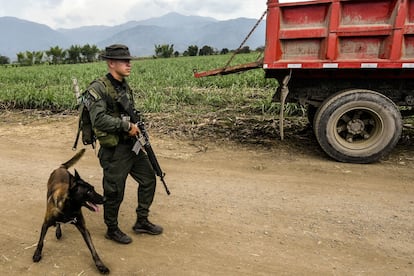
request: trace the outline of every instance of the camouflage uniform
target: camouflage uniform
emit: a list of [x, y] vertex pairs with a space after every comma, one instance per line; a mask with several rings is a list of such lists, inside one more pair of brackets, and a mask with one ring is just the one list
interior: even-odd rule
[[112, 84], [116, 84], [118, 89], [126, 92], [129, 99], [133, 104], [133, 98], [131, 90], [126, 81], [120, 82], [116, 80], [108, 73], [105, 77], [98, 79], [91, 83], [87, 90], [87, 99], [86, 101], [93, 127], [101, 146], [98, 155], [103, 172], [103, 181], [104, 195], [106, 198], [104, 205], [104, 220], [109, 229], [117, 227], [118, 223], [118, 214], [120, 206], [124, 196], [126, 179], [129, 173], [133, 179], [139, 183], [138, 188], [138, 204], [136, 211], [138, 217], [147, 218], [153, 200], [156, 186], [156, 177], [146, 154], [141, 150], [138, 155], [133, 152], [132, 148], [136, 140], [135, 138], [128, 136], [129, 122], [121, 118], [126, 114], [123, 108], [116, 100], [118, 92]]

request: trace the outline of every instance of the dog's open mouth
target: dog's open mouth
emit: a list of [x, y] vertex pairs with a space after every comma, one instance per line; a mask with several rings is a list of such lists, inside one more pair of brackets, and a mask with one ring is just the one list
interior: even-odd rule
[[99, 212], [99, 207], [96, 205], [88, 201], [86, 201], [86, 207], [90, 210], [94, 212]]

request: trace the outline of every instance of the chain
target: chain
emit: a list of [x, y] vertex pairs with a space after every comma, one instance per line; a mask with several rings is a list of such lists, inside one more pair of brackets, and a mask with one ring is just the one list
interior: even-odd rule
[[263, 19], [267, 12], [267, 10], [266, 10], [259, 19], [256, 23], [252, 29], [240, 45], [238, 49], [233, 53], [229, 60], [224, 67], [223, 70], [225, 70], [234, 58], [237, 53], [238, 55], [238, 53], [244, 45], [248, 39], [249, 39], [251, 35], [255, 30]]

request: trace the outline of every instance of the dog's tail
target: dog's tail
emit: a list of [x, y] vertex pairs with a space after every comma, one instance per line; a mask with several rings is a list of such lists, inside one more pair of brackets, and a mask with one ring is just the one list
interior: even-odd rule
[[84, 148], [82, 149], [74, 155], [71, 159], [66, 162], [60, 165], [62, 166], [59, 167], [67, 169], [71, 167], [77, 163], [84, 154], [86, 150]]

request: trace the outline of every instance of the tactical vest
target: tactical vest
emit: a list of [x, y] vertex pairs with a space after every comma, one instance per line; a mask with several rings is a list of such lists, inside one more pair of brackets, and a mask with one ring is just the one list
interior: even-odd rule
[[[118, 134], [108, 133], [92, 127], [92, 123], [90, 118], [87, 101], [87, 93], [91, 92], [87, 90], [82, 93], [78, 110], [79, 110], [79, 117], [78, 130], [73, 149], [76, 149], [80, 133], [82, 131], [82, 141], [85, 146], [91, 144], [94, 149], [97, 139], [102, 147], [113, 147], [117, 145], [120, 139], [126, 139], [128, 135], [125, 133], [124, 137], [120, 137]], [[109, 114], [114, 117], [121, 118], [121, 112], [123, 111], [117, 101], [118, 97], [118, 93], [116, 89], [109, 79], [105, 76], [93, 81], [90, 85], [96, 82], [100, 83], [104, 88], [105, 93], [103, 95], [99, 95], [106, 102]], [[133, 102], [131, 89], [126, 82], [127, 96]]]
[[[93, 81], [99, 83], [105, 87], [106, 94], [102, 96], [106, 102], [108, 111], [111, 116], [116, 117], [121, 119], [121, 113], [125, 113], [123, 109], [118, 102], [118, 97], [119, 93], [116, 88], [106, 76], [105, 76]], [[121, 134], [117, 134], [107, 133], [98, 129], [93, 128], [96, 136], [99, 141], [100, 145], [104, 147], [113, 147], [117, 145], [120, 140], [126, 140], [128, 137], [127, 133]], [[126, 93], [130, 101], [132, 101], [132, 96], [131, 89], [126, 82]]]

